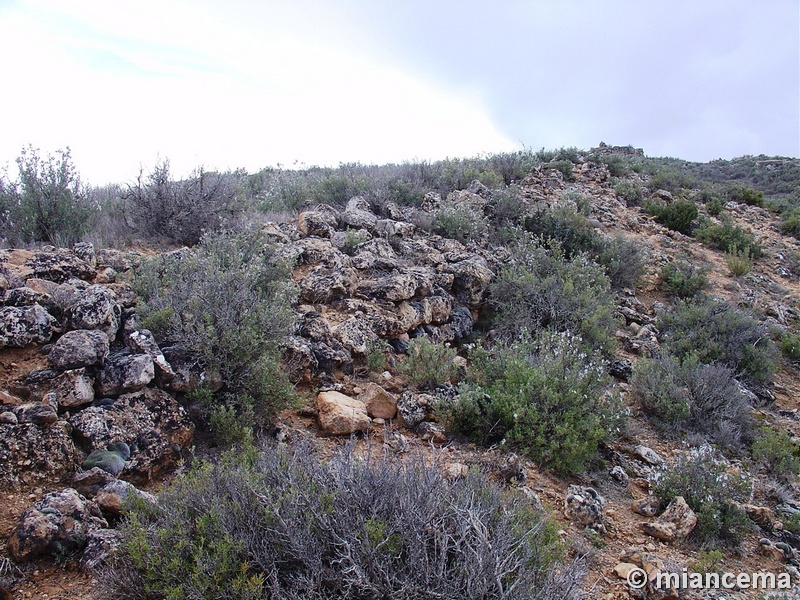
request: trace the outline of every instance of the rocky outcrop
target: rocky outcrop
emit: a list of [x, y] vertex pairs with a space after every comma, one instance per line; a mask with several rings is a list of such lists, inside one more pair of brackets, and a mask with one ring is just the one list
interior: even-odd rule
[[45, 554], [62, 554], [82, 550], [85, 546], [88, 535], [94, 530], [108, 527], [108, 523], [103, 518], [99, 508], [96, 504], [82, 496], [74, 489], [68, 488], [48, 494], [24, 511], [8, 542], [8, 550], [11, 557], [17, 562], [25, 562]]

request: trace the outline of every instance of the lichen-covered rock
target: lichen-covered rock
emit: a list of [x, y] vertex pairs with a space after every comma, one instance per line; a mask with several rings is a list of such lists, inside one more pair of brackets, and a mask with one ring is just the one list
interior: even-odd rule
[[329, 214], [316, 211], [304, 211], [299, 214], [298, 219], [298, 229], [302, 236], [317, 236], [323, 238], [330, 238], [336, 226], [336, 220]]
[[360, 282], [357, 289], [358, 293], [368, 297], [379, 298], [397, 302], [410, 299], [415, 296], [429, 296], [432, 292], [434, 281], [434, 272], [422, 267], [408, 267], [394, 274]]
[[113, 479], [98, 491], [94, 499], [104, 515], [111, 517], [117, 517], [123, 514], [125, 502], [130, 498], [135, 497], [148, 503], [154, 506], [156, 505], [156, 499], [152, 494], [140, 490], [130, 483], [119, 479]]
[[564, 503], [564, 511], [565, 517], [580, 527], [588, 527], [600, 533], [605, 533], [605, 501], [594, 488], [575, 485], [570, 485]]
[[103, 331], [111, 341], [116, 337], [120, 324], [122, 309], [116, 294], [104, 285], [95, 284], [80, 292], [78, 297], [69, 309], [70, 322], [73, 329], [79, 329], [98, 330]]
[[11, 410], [16, 416], [19, 423], [32, 423], [36, 425], [44, 426], [53, 424], [59, 419], [55, 408], [48, 403], [42, 402], [32, 402], [13, 406]]
[[95, 268], [96, 266], [96, 255], [94, 245], [90, 242], [78, 242], [73, 245], [73, 252], [77, 258], [87, 263], [90, 267]]
[[345, 224], [357, 229], [365, 229], [371, 232], [377, 231], [377, 217], [371, 211], [368, 201], [361, 197], [354, 197], [349, 200], [342, 216], [342, 220]]
[[0, 489], [16, 489], [54, 479], [58, 479], [74, 471], [79, 456], [71, 436], [69, 425], [63, 420], [52, 424], [41, 426], [30, 422], [13, 424], [9, 423], [0, 423]]
[[353, 315], [346, 320], [335, 327], [332, 332], [333, 336], [346, 348], [352, 353], [362, 355], [366, 354], [371, 344], [377, 341], [378, 337], [364, 320]]
[[56, 342], [48, 355], [48, 362], [52, 368], [60, 370], [77, 369], [84, 367], [102, 366], [109, 353], [109, 337], [101, 331], [95, 330], [80, 329], [65, 333]]
[[388, 392], [380, 386], [371, 382], [357, 398], [364, 403], [368, 414], [371, 418], [393, 419], [397, 412], [397, 399], [395, 395]]
[[660, 499], [651, 495], [632, 501], [630, 506], [632, 511], [637, 514], [648, 517], [653, 517], [659, 514], [661, 510], [661, 503]]
[[492, 279], [493, 274], [486, 261], [482, 257], [473, 256], [445, 266], [445, 271], [454, 275], [453, 290], [454, 294], [459, 302], [468, 306], [477, 306], [481, 303], [485, 291]]
[[159, 383], [163, 385], [171, 382], [175, 378], [175, 373], [159, 347], [152, 333], [146, 329], [135, 329], [128, 331], [126, 323], [126, 334], [125, 338], [126, 344], [135, 354], [145, 354], [150, 356], [154, 365], [157, 378]]
[[364, 402], [335, 391], [325, 391], [319, 393], [316, 400], [316, 407], [318, 411], [318, 422], [323, 431], [332, 435], [348, 435], [361, 431], [366, 431], [370, 426], [371, 421], [367, 414]]
[[162, 348], [163, 355], [172, 369], [174, 375], [169, 384], [169, 388], [177, 392], [187, 393], [200, 387], [204, 387], [214, 391], [219, 390], [223, 384], [221, 375], [218, 370], [211, 367], [202, 355], [179, 345]]
[[122, 541], [122, 532], [114, 529], [92, 529], [89, 533], [86, 540], [86, 545], [81, 556], [80, 563], [83, 568], [92, 571], [107, 564], [117, 551]]
[[678, 539], [682, 539], [688, 536], [697, 524], [697, 518], [695, 514], [688, 505], [683, 497], [679, 496], [674, 498], [667, 508], [656, 521], [642, 523], [641, 528], [645, 533], [663, 541], [669, 542]]
[[72, 479], [72, 487], [85, 497], [90, 498], [94, 498], [100, 489], [116, 479], [114, 475], [98, 467], [93, 468], [75, 473]]
[[179, 450], [190, 443], [194, 430], [194, 426], [185, 409], [171, 396], [162, 390], [154, 388], [147, 388], [121, 396], [109, 405], [88, 407], [69, 418], [77, 440], [89, 450], [103, 449], [112, 442], [125, 442], [132, 450], [132, 455], [126, 466], [125, 477], [137, 481], [147, 481], [153, 476], [172, 468], [180, 457]]
[[6, 251], [0, 254], [0, 264], [5, 263], [6, 268], [13, 274], [24, 280], [32, 277], [44, 279], [58, 283], [64, 283], [72, 277], [84, 280], [91, 280], [94, 276], [94, 267], [83, 260], [67, 249], [54, 249], [50, 251], [31, 251], [15, 249]]
[[354, 269], [350, 268], [338, 268], [322, 264], [316, 266], [298, 281], [301, 300], [310, 303], [330, 303], [338, 299], [351, 295], [355, 290], [358, 282], [358, 278]]
[[[31, 390], [31, 400], [42, 400], [49, 394], [54, 394], [55, 400], [59, 408], [71, 409], [91, 404], [94, 399], [94, 378], [87, 375], [85, 367], [58, 372], [50, 370], [38, 371], [40, 375], [33, 381], [28, 376], [28, 384]], [[52, 377], [45, 377], [50, 373]]]
[[132, 355], [113, 355], [107, 359], [98, 377], [98, 392], [104, 396], [116, 396], [122, 393], [136, 391], [146, 386], [155, 378], [155, 369], [153, 360], [149, 354], [136, 354]]
[[412, 429], [416, 428], [420, 423], [426, 419], [434, 401], [433, 397], [427, 394], [422, 394], [406, 391], [401, 396], [397, 404], [397, 417], [400, 424], [407, 428]]
[[46, 307], [51, 300], [50, 295], [33, 289], [29, 287], [24, 286], [8, 290], [2, 300], [3, 306], [17, 306], [15, 307], [31, 306], [37, 303]]
[[310, 382], [314, 373], [316, 372], [319, 364], [311, 345], [308, 341], [296, 336], [289, 336], [283, 346], [283, 357], [282, 364], [291, 382]]
[[82, 550], [90, 531], [109, 527], [97, 505], [79, 494], [75, 489], [67, 488], [46, 495], [24, 511], [8, 542], [8, 550], [11, 557], [17, 562], [24, 562], [49, 553], [58, 554]]
[[24, 306], [20, 307], [10, 306], [0, 308], [0, 349], [7, 346], [16, 347], [23, 347], [35, 343], [43, 343], [49, 341], [57, 324], [56, 320], [38, 303], [31, 306]]

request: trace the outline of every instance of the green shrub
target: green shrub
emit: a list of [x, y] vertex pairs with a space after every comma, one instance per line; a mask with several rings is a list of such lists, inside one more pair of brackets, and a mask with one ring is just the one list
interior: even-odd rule
[[0, 182], [0, 236], [13, 245], [31, 242], [47, 242], [65, 247], [79, 240], [87, 232], [90, 220], [96, 209], [90, 202], [87, 189], [82, 185], [76, 168], [71, 159], [70, 149], [56, 151], [56, 154], [42, 158], [38, 150], [28, 145], [16, 160], [19, 176], [17, 183], [3, 178]]
[[780, 348], [786, 358], [792, 361], [800, 361], [800, 334], [790, 332], [786, 332], [780, 339], [779, 344]]
[[574, 181], [573, 167], [573, 163], [570, 159], [562, 158], [564, 159], [555, 160], [550, 162], [545, 165], [548, 168], [558, 171], [562, 174], [564, 181]]
[[219, 370], [224, 380], [223, 394], [239, 408], [244, 394], [252, 398], [256, 416], [265, 423], [294, 397], [291, 387], [280, 369], [280, 345], [288, 334], [292, 323], [290, 306], [294, 293], [287, 268], [263, 233], [254, 230], [238, 233], [224, 232], [204, 235], [196, 249], [164, 254], [143, 263], [132, 282], [140, 297], [139, 313], [143, 321], [157, 327], [152, 331], [162, 344], [180, 344], [201, 355], [210, 366]]
[[491, 197], [490, 205], [492, 212], [492, 221], [498, 226], [512, 226], [520, 222], [525, 213], [525, 205], [519, 193], [518, 187], [512, 186], [502, 190], [496, 190]]
[[610, 175], [613, 177], [624, 177], [628, 173], [630, 169], [625, 158], [618, 154], [613, 154], [601, 156], [599, 160], [608, 167]]
[[498, 335], [510, 339], [517, 338], [524, 329], [534, 334], [546, 329], [579, 333], [592, 347], [610, 350], [613, 346], [613, 332], [617, 325], [613, 312], [615, 303], [608, 278], [600, 267], [583, 254], [578, 254], [567, 260], [559, 242], [552, 241], [544, 247], [531, 237], [524, 237], [513, 248], [512, 260], [500, 270], [490, 288], [490, 300], [496, 313], [496, 328]]
[[656, 325], [662, 333], [662, 341], [667, 350], [682, 360], [693, 355], [700, 363], [707, 364], [716, 362], [731, 368], [737, 376], [747, 382], [768, 382], [777, 367], [778, 352], [765, 328], [747, 312], [724, 302], [703, 299], [677, 302], [674, 311], [662, 313]]
[[470, 600], [539, 598], [545, 600], [579, 598], [584, 566], [578, 561], [563, 563], [564, 550], [555, 526], [520, 493], [502, 490], [477, 471], [451, 483], [438, 470], [418, 461], [358, 460], [345, 451], [322, 463], [306, 446], [293, 450], [267, 450], [261, 455], [251, 449], [225, 456], [220, 464], [200, 464], [161, 494], [156, 508], [140, 502], [120, 529], [123, 538], [112, 565], [99, 574], [105, 598], [112, 600], [203, 598], [315, 600], [405, 598], [412, 600], [455, 598]]
[[732, 248], [729, 252], [725, 252], [725, 263], [732, 275], [737, 276], [742, 276], [750, 272], [752, 265], [749, 248], [745, 247], [742, 251], [736, 248]]
[[690, 298], [695, 296], [707, 286], [708, 282], [707, 275], [708, 271], [708, 267], [701, 267], [694, 263], [682, 261], [675, 261], [665, 264], [662, 268], [660, 274], [661, 283], [665, 290], [671, 295], [681, 298]]
[[432, 389], [450, 381], [458, 373], [453, 361], [457, 355], [456, 350], [448, 346], [432, 342], [426, 337], [418, 337], [411, 340], [408, 349], [406, 358], [399, 367], [400, 373], [412, 384], [421, 389]]
[[658, 169], [649, 182], [649, 186], [652, 191], [662, 189], [674, 194], [680, 193], [683, 189], [692, 189], [697, 187], [698, 183], [696, 179], [690, 175], [677, 170], [668, 168], [669, 169]]
[[343, 250], [347, 254], [351, 256], [355, 254], [360, 244], [364, 243], [367, 239], [368, 233], [362, 229], [355, 230], [348, 228], [345, 234], [345, 238]]
[[209, 428], [215, 442], [219, 445], [224, 447], [243, 442], [252, 435], [252, 428], [248, 425], [255, 421], [252, 402], [246, 399], [237, 406], [226, 404], [217, 404], [210, 407]]
[[795, 481], [800, 471], [800, 462], [798, 445], [785, 431], [766, 426], [762, 427], [751, 448], [753, 459], [770, 474], [782, 481], [790, 483]]
[[751, 501], [752, 483], [748, 473], [734, 469], [721, 454], [709, 446], [701, 446], [678, 458], [674, 465], [659, 476], [655, 483], [655, 494], [666, 504], [677, 496], [683, 496], [698, 518], [697, 524], [690, 537], [711, 546], [740, 544], [747, 533], [753, 530], [753, 524], [740, 505]]
[[655, 360], [643, 359], [635, 365], [631, 383], [633, 392], [645, 412], [657, 426], [666, 431], [685, 431], [705, 434], [718, 445], [733, 450], [738, 450], [743, 446], [751, 428], [750, 404], [734, 378], [732, 370], [724, 366], [713, 364], [704, 365], [691, 358], [681, 363], [673, 357], [667, 356]]
[[783, 215], [783, 219], [781, 224], [781, 228], [784, 233], [791, 235], [796, 238], [800, 239], [800, 208], [794, 208]]
[[486, 232], [488, 228], [487, 220], [483, 215], [469, 207], [447, 204], [435, 213], [432, 224], [434, 232], [447, 237], [455, 239], [464, 244], [480, 240]]
[[761, 247], [752, 235], [747, 233], [740, 227], [736, 225], [727, 213], [723, 213], [720, 223], [716, 224], [709, 221], [696, 229], [695, 236], [699, 241], [713, 248], [724, 251], [735, 249], [739, 251], [749, 250], [751, 259], [758, 259], [762, 253]]
[[582, 352], [583, 341], [569, 333], [544, 333], [534, 342], [518, 342], [498, 349], [496, 354], [481, 352], [471, 357], [478, 374], [459, 387], [459, 395], [453, 400], [442, 400], [437, 406], [437, 412], [449, 429], [482, 444], [505, 443], [543, 465], [563, 473], [574, 473], [584, 470], [596, 454], [598, 445], [618, 433], [622, 425], [622, 408], [618, 398], [607, 392], [608, 379], [604, 364]]
[[728, 188], [727, 193], [727, 200], [759, 207], [764, 207], [764, 197], [763, 192], [742, 186], [738, 185], [733, 185]]
[[640, 206], [644, 198], [643, 189], [631, 180], [620, 180], [614, 184], [615, 193], [625, 201], [628, 207], [636, 206]]
[[694, 225], [695, 220], [698, 215], [698, 209], [694, 202], [687, 200], [679, 200], [668, 204], [660, 201], [649, 201], [645, 203], [645, 210], [656, 218], [656, 221], [672, 230], [681, 232], [686, 235], [691, 235]]

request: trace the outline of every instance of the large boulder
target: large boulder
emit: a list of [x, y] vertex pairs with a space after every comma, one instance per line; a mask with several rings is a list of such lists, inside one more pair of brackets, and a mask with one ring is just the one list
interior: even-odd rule
[[122, 309], [116, 294], [104, 285], [95, 284], [90, 286], [85, 290], [81, 292], [76, 300], [70, 307], [69, 312], [72, 329], [86, 329], [103, 331], [112, 341], [116, 336], [121, 322]]
[[179, 450], [190, 443], [194, 430], [194, 426], [185, 409], [171, 396], [162, 390], [154, 388], [146, 388], [139, 391], [123, 395], [108, 405], [89, 407], [72, 416], [69, 421], [74, 429], [74, 435], [81, 445], [90, 451], [106, 448], [109, 443], [124, 442], [133, 450], [125, 471], [126, 477], [135, 481], [147, 481], [152, 477], [173, 468], [180, 457]]
[[492, 279], [493, 274], [486, 261], [477, 255], [447, 265], [444, 270], [454, 276], [453, 291], [457, 299], [463, 304], [474, 307], [479, 305], [488, 286]]
[[39, 401], [47, 397], [54, 399], [59, 408], [71, 409], [89, 404], [94, 400], [94, 378], [88, 375], [85, 368], [79, 368], [60, 372], [47, 369], [33, 372], [25, 379], [31, 391], [30, 399]]
[[16, 347], [23, 347], [35, 343], [43, 343], [49, 341], [57, 324], [56, 320], [38, 303], [30, 306], [8, 306], [0, 308], [0, 349], [7, 346]]
[[683, 497], [679, 496], [674, 498], [667, 508], [656, 521], [642, 523], [641, 528], [647, 534], [666, 542], [686, 538], [692, 531], [697, 523], [697, 518], [695, 514], [688, 505]]
[[0, 262], [13, 274], [24, 280], [30, 278], [38, 278], [60, 283], [67, 282], [71, 277], [89, 281], [94, 277], [94, 267], [67, 249], [54, 249], [50, 251], [32, 251], [16, 249], [3, 252], [0, 256]]
[[332, 435], [350, 435], [359, 431], [366, 431], [370, 426], [371, 421], [367, 413], [365, 404], [360, 400], [352, 398], [344, 394], [334, 391], [325, 391], [318, 394], [316, 402], [319, 424], [323, 431]]
[[70, 426], [64, 421], [57, 421], [49, 425], [38, 425], [34, 423], [0, 423], [0, 489], [17, 489], [23, 486], [31, 486], [55, 479], [59, 479], [74, 471], [79, 457], [70, 433]]
[[47, 494], [23, 512], [8, 542], [8, 550], [11, 557], [17, 562], [25, 562], [49, 553], [60, 554], [82, 550], [91, 531], [108, 527], [108, 523], [102, 517], [102, 513], [96, 504], [82, 496], [74, 489], [69, 488]]
[[357, 399], [364, 403], [367, 412], [370, 417], [375, 418], [390, 419], [394, 418], [397, 412], [397, 397], [388, 392], [378, 385], [374, 383], [369, 383]]
[[115, 355], [108, 359], [98, 377], [98, 392], [104, 396], [116, 396], [123, 393], [135, 391], [143, 388], [153, 380], [155, 376], [154, 362], [149, 354], [135, 354], [133, 355]]
[[55, 343], [48, 356], [48, 362], [52, 368], [60, 370], [75, 369], [83, 367], [102, 366], [109, 353], [109, 338], [104, 332], [96, 330], [80, 329], [65, 333]]

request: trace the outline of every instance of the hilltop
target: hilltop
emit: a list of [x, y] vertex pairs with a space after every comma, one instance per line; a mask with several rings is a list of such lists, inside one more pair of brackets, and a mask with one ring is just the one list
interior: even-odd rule
[[[656, 572], [784, 572], [800, 585], [799, 409], [800, 159], [763, 156], [700, 164], [646, 156], [641, 149], [601, 145], [591, 150], [562, 149], [413, 164], [209, 173], [174, 181], [165, 162], [127, 186], [84, 189], [67, 153], [45, 159], [30, 149], [20, 160], [20, 178], [0, 185], [0, 291], [0, 396], [0, 481], [8, 492], [0, 523], [5, 546], [0, 583], [26, 597], [138, 597], [146, 581], [162, 590], [153, 596], [226, 593], [250, 598], [308, 576], [307, 586], [389, 586], [436, 578], [419, 563], [437, 528], [412, 529], [423, 498], [399, 491], [423, 486], [413, 476], [431, 466], [425, 498], [442, 489], [457, 517], [440, 517], [456, 531], [448, 577], [457, 596], [459, 560], [480, 569], [515, 548], [513, 522], [531, 520], [529, 558], [505, 574], [504, 586], [535, 562], [530, 581], [554, 597], [668, 597], [652, 587], [631, 591], [623, 577], [634, 567]], [[267, 551], [241, 532], [254, 523], [260, 507], [306, 506], [281, 532], [302, 555], [350, 550], [312, 575], [267, 573]], [[120, 474], [80, 466], [90, 453], [123, 441], [130, 450]], [[301, 523], [316, 511], [336, 515], [338, 542], [328, 547]], [[277, 485], [269, 502], [242, 482]], [[485, 497], [485, 514], [474, 505], [476, 489], [498, 491]], [[252, 462], [258, 447], [279, 462]], [[373, 463], [387, 476], [358, 470]], [[530, 597], [523, 586], [504, 597]], [[720, 597], [687, 590], [680, 597]], [[351, 561], [345, 579], [334, 567]]]

